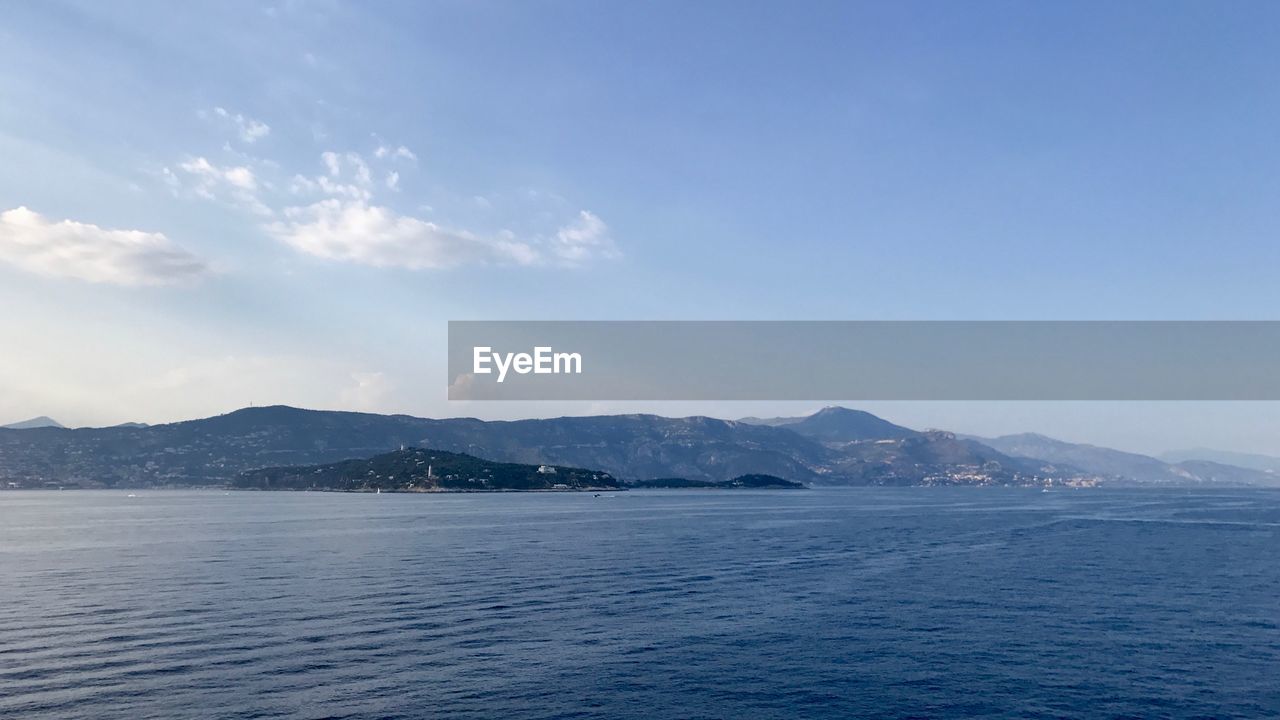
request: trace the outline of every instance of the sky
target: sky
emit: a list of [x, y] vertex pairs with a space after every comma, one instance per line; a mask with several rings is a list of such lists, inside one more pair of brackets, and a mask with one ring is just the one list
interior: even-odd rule
[[[1280, 56], [1274, 50], [1280, 7], [1270, 3], [596, 2], [79, 2], [0, 0], [0, 422], [47, 414], [69, 425], [175, 421], [257, 404], [493, 418], [632, 411], [729, 416], [807, 413], [822, 403], [491, 404], [447, 402], [444, 340], [449, 319], [1276, 319], [1280, 208]], [[988, 434], [1031, 430], [1149, 452], [1195, 445], [1280, 454], [1280, 409], [1273, 403], [851, 403], [906, 424]]]

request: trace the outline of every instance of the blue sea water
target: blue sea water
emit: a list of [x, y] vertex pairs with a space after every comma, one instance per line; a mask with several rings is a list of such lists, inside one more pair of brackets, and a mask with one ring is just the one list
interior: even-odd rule
[[20, 718], [839, 718], [1280, 717], [1280, 491], [1066, 490], [912, 488], [790, 491], [653, 491], [606, 494], [379, 495], [146, 491], [0, 492], [0, 716]]

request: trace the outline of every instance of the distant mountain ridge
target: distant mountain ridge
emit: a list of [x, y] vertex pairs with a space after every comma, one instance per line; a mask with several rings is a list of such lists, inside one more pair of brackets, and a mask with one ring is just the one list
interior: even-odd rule
[[1, 426], [0, 429], [22, 430], [26, 429], [47, 428], [64, 428], [66, 427], [51, 418], [46, 416], [40, 416], [26, 420]]
[[[22, 487], [75, 484], [85, 486], [166, 485], [223, 485], [247, 469], [320, 464], [377, 455], [405, 446], [468, 454], [491, 461], [597, 468], [623, 479], [676, 477], [719, 483], [742, 475], [763, 474], [808, 484], [847, 485], [984, 484], [1036, 484], [1051, 476], [1066, 479], [1080, 476], [1076, 470], [1013, 457], [945, 433], [917, 433], [852, 411], [820, 414], [812, 425], [800, 423], [798, 428], [832, 440], [821, 442], [791, 429], [704, 417], [668, 418], [652, 415], [619, 415], [487, 422], [472, 418], [434, 419], [273, 406], [243, 409], [215, 417], [154, 426], [0, 431], [0, 480]], [[831, 426], [850, 418], [858, 419], [845, 434], [833, 433]], [[866, 437], [868, 427], [877, 428], [871, 440], [845, 442], [850, 436]], [[880, 438], [887, 433], [905, 438]]]
[[680, 478], [661, 478], [629, 482], [628, 487], [647, 489], [804, 489], [803, 484], [769, 475], [753, 474], [741, 476], [722, 482], [691, 480]]
[[972, 437], [977, 441], [1010, 455], [1068, 464], [1113, 480], [1141, 483], [1168, 484], [1185, 484], [1194, 483], [1267, 485], [1280, 484], [1280, 478], [1256, 470], [1208, 461], [1188, 461], [1168, 463], [1154, 457], [1086, 444], [1070, 443], [1034, 433], [1021, 433], [993, 438]]
[[1171, 463], [1182, 463], [1192, 461], [1205, 461], [1236, 466], [1280, 475], [1280, 457], [1253, 453], [1222, 451], [1204, 448], [1192, 449], [1166, 452], [1159, 455], [1159, 459]]
[[73, 483], [92, 486], [143, 485], [219, 485], [248, 469], [334, 462], [392, 451], [402, 446], [435, 448], [496, 461], [598, 468], [628, 478], [671, 477], [718, 480], [759, 472], [800, 481], [816, 480], [827, 452], [820, 445], [791, 432], [702, 417], [672, 419], [648, 415], [629, 415], [487, 422], [472, 418], [436, 419], [273, 406], [248, 408], [209, 418], [143, 427], [87, 428], [63, 431], [50, 428], [0, 432], [0, 480], [26, 486]]
[[698, 417], [674, 418], [637, 414], [485, 422], [474, 418], [437, 419], [273, 406], [246, 408], [215, 417], [158, 425], [103, 428], [0, 430], [0, 487], [82, 486], [87, 487], [226, 485], [244, 471], [274, 467], [311, 466], [372, 457], [409, 446], [470, 455], [485, 461], [598, 469], [618, 479], [686, 478], [693, 481], [722, 482], [744, 475], [768, 475], [812, 485], [1091, 485], [1101, 481], [1127, 482], [1269, 484], [1272, 477], [1225, 465], [1170, 466], [1152, 458], [1095, 447], [1092, 452], [1110, 453], [1147, 467], [1142, 473], [1113, 472], [1089, 453], [1069, 452], [1073, 445], [1056, 441], [1031, 448], [1013, 436], [987, 441], [936, 431], [915, 431], [856, 410], [828, 408], [805, 418], [777, 419], [776, 425]]

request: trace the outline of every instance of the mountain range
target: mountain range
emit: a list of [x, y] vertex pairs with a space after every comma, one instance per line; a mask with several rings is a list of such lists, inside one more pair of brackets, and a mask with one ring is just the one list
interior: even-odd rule
[[274, 467], [324, 464], [370, 457], [408, 447], [467, 454], [486, 461], [591, 468], [623, 480], [682, 478], [695, 481], [723, 482], [742, 475], [765, 474], [813, 485], [1093, 485], [1101, 482], [1180, 484], [1277, 484], [1272, 473], [1201, 461], [1168, 464], [1154, 458], [1042, 438], [1037, 444], [1020, 435], [985, 440], [941, 431], [915, 431], [860, 411], [834, 407], [800, 418], [725, 420], [706, 417], [669, 418], [653, 415], [617, 415], [488, 422], [472, 418], [435, 419], [274, 406], [249, 408], [210, 418], [158, 425], [70, 429], [50, 427], [0, 431], [0, 487], [84, 486], [89, 487], [227, 485], [244, 471]]
[[1208, 461], [1245, 468], [1280, 474], [1280, 457], [1259, 454], [1224, 451], [1200, 448], [1172, 451], [1160, 454], [1159, 458], [1164, 461], [1174, 463], [1189, 461]]
[[1280, 475], [1265, 471], [1201, 459], [1187, 459], [1171, 463], [1152, 457], [1093, 445], [1069, 443], [1033, 433], [1023, 433], [992, 438], [971, 438], [976, 441], [1015, 457], [1032, 457], [1046, 461], [1067, 464], [1111, 480], [1166, 484], [1209, 483], [1240, 485], [1280, 485]]

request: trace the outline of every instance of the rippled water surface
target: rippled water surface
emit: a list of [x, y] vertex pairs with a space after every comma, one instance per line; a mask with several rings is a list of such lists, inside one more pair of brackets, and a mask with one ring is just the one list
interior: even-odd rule
[[1265, 491], [1039, 491], [920, 488], [899, 490], [655, 491], [613, 494], [377, 495], [191, 492], [0, 492], [0, 716], [25, 718], [464, 717], [474, 718], [1266, 717], [1280, 714], [1280, 493]]

